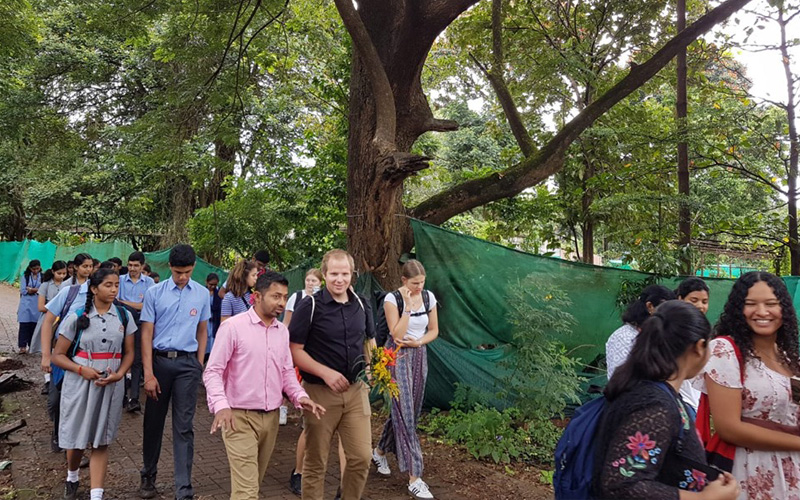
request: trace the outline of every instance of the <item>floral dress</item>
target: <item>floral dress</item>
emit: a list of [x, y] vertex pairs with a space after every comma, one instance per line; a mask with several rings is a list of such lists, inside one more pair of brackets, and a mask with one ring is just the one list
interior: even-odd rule
[[[740, 366], [733, 347], [727, 339], [718, 338], [710, 341], [711, 355], [703, 373], [695, 380], [695, 387], [705, 393], [706, 389], [703, 375], [707, 374], [715, 382], [724, 387], [742, 389], [742, 417], [761, 420], [797, 428], [799, 406], [792, 401], [789, 377], [773, 371], [757, 358], [750, 358], [745, 362], [744, 387], [741, 382]], [[732, 474], [740, 482], [742, 490], [739, 500], [800, 500], [800, 452], [765, 451], [736, 447]]]
[[707, 483], [705, 452], [684, 404], [679, 402], [678, 394], [671, 395], [652, 382], [641, 382], [632, 389], [619, 397], [608, 405], [597, 432], [598, 437], [596, 463], [593, 489], [597, 498], [630, 499], [679, 499], [679, 490], [701, 491]]

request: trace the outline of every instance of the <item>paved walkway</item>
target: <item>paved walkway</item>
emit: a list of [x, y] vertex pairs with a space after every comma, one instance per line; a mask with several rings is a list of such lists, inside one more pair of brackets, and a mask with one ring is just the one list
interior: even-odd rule
[[[11, 435], [21, 443], [12, 452], [14, 485], [19, 490], [17, 498], [61, 498], [65, 471], [63, 455], [51, 453], [49, 447], [50, 423], [46, 416], [45, 397], [39, 394], [43, 382], [38, 355], [6, 354], [24, 362], [26, 366], [16, 374], [35, 383], [31, 389], [3, 396], [2, 412], [8, 414], [17, 413], [29, 423], [27, 427]], [[195, 420], [195, 448], [193, 482], [197, 498], [205, 500], [220, 500], [229, 498], [230, 491], [228, 463], [220, 435], [209, 435], [212, 418], [207, 408], [204, 392], [201, 388]], [[106, 484], [106, 499], [127, 500], [138, 498], [139, 469], [141, 465], [142, 415], [124, 413], [116, 442], [110, 446], [110, 459]], [[295, 500], [299, 498], [288, 491], [288, 479], [295, 462], [295, 444], [300, 433], [299, 414], [295, 412], [290, 416], [289, 425], [281, 427], [272, 460], [261, 488], [261, 498], [273, 500]], [[19, 291], [0, 283], [0, 352], [15, 353], [17, 333], [16, 311]], [[385, 479], [378, 476], [372, 469], [363, 500], [393, 500], [408, 499], [403, 476], [395, 470], [391, 478]], [[173, 499], [171, 433], [167, 431], [164, 438], [157, 485], [163, 499]], [[329, 471], [326, 480], [326, 499], [333, 499], [339, 480], [336, 446], [332, 446]], [[439, 500], [460, 499], [465, 498], [453, 492], [453, 486], [425, 476]], [[86, 491], [84, 485], [88, 485], [88, 468], [81, 471], [81, 491]], [[165, 429], [172, 429], [169, 418]], [[377, 432], [373, 424], [373, 435]]]

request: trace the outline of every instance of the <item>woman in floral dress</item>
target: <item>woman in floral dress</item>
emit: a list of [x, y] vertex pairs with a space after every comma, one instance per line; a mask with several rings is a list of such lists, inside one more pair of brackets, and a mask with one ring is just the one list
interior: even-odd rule
[[[800, 408], [792, 399], [790, 377], [800, 373], [800, 355], [798, 349], [798, 323], [792, 300], [783, 281], [771, 274], [763, 272], [749, 272], [735, 282], [716, 328], [716, 337], [711, 343], [711, 356], [704, 370], [704, 377], [697, 380], [696, 387], [707, 394], [715, 430], [721, 439], [736, 446], [732, 473], [742, 484], [741, 500], [800, 500], [800, 436], [798, 432], [798, 412]], [[741, 362], [732, 343], [736, 345], [741, 355]], [[739, 367], [744, 365], [744, 375]]]

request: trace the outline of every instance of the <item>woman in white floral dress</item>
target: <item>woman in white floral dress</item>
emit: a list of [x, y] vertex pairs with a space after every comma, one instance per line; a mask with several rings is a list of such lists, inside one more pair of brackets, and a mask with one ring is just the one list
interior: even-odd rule
[[[798, 323], [792, 300], [783, 281], [770, 273], [752, 272], [741, 276], [734, 285], [716, 328], [717, 337], [711, 343], [711, 356], [704, 370], [704, 378], [697, 379], [697, 388], [707, 394], [715, 430], [721, 439], [736, 446], [732, 472], [743, 487], [739, 500], [800, 500], [800, 433], [798, 429], [798, 414], [800, 407], [792, 399], [790, 377], [800, 373], [800, 354], [798, 350]], [[731, 342], [738, 347], [744, 372], [742, 377], [739, 359]]]

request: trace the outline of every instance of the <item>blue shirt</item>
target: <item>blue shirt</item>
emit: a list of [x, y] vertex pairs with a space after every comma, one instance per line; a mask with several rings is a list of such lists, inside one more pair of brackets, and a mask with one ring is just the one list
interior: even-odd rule
[[[70, 287], [72, 286], [72, 280], [66, 280], [62, 283], [62, 287], [58, 294], [49, 302], [45, 306], [47, 310], [57, 317], [61, 314], [61, 311], [66, 302]], [[75, 312], [79, 309], [86, 306], [86, 301], [88, 290], [88, 279], [80, 287], [79, 291], [67, 312], [67, 316], [71, 313]], [[55, 335], [59, 334], [64, 323], [65, 317], [59, 323]]]
[[149, 288], [155, 285], [153, 279], [142, 274], [137, 282], [134, 283], [129, 274], [120, 275], [120, 281], [118, 295], [118, 299], [129, 302], [142, 303], [146, 292]]
[[157, 350], [174, 350], [196, 352], [198, 348], [197, 335], [197, 328], [200, 323], [210, 318], [209, 293], [207, 288], [194, 280], [190, 280], [181, 290], [171, 278], [161, 282], [149, 288], [145, 294], [140, 319], [142, 323], [146, 322], [154, 324], [153, 348]]
[[251, 305], [250, 300], [251, 295], [250, 291], [246, 291], [242, 297], [235, 297], [232, 292], [227, 292], [224, 298], [222, 299], [220, 313], [221, 317], [229, 317], [248, 311]]

